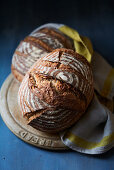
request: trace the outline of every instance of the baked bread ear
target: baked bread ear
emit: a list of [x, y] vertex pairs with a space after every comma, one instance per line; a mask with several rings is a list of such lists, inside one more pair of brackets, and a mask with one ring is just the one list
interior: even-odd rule
[[52, 132], [57, 132], [69, 127], [73, 124], [80, 118], [82, 114], [84, 114], [88, 106], [92, 99], [94, 91], [93, 84], [93, 79], [91, 67], [87, 60], [84, 57], [73, 51], [68, 49], [57, 49], [52, 52], [44, 56], [36, 62], [25, 76], [20, 86], [18, 96], [18, 100], [23, 116], [28, 120], [28, 124], [39, 130], [54, 133]]
[[72, 40], [71, 40], [61, 32], [54, 28], [45, 28], [45, 27], [41, 29], [32, 33], [28, 36], [22, 41], [21, 41], [14, 54], [12, 60], [12, 64], [11, 69], [14, 76], [18, 81], [22, 81], [23, 78], [26, 73], [29, 69], [38, 59], [57, 48], [64, 48], [73, 49], [73, 44]]

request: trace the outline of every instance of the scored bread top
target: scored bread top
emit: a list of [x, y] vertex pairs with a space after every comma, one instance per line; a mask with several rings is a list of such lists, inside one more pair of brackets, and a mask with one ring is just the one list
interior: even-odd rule
[[[29, 123], [34, 127], [39, 129], [43, 131], [58, 131], [70, 126], [75, 122], [81, 113], [84, 113], [93, 97], [93, 80], [91, 67], [87, 60], [84, 57], [73, 51], [68, 49], [57, 49], [52, 52], [44, 56], [37, 61], [31, 68], [23, 80], [19, 89], [19, 102], [23, 115], [23, 116], [27, 118]], [[57, 121], [59, 117], [59, 124], [58, 126]], [[49, 120], [50, 115], [51, 119]]]
[[17, 70], [21, 76], [24, 76], [29, 69], [38, 59], [55, 49], [60, 48], [66, 48], [73, 49], [73, 42], [67, 37], [59, 31], [54, 28], [43, 28], [39, 30], [35, 32], [34, 32], [28, 36], [22, 41], [21, 41], [14, 54], [12, 60], [12, 72], [15, 77], [20, 81], [20, 80], [16, 74]]

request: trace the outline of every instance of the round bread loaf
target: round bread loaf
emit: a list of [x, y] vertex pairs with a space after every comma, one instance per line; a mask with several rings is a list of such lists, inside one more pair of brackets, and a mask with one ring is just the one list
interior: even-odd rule
[[27, 120], [29, 125], [39, 130], [54, 133], [52, 132], [57, 132], [69, 127], [77, 121], [86, 110], [88, 106], [92, 99], [94, 91], [93, 84], [93, 80], [91, 67], [87, 60], [82, 56], [72, 50], [61, 48], [63, 49], [57, 49], [47, 55], [44, 56], [36, 62], [25, 76], [20, 86], [18, 96], [18, 101], [23, 115]]
[[35, 31], [28, 36], [22, 41], [21, 41], [14, 54], [12, 60], [12, 64], [11, 69], [14, 76], [18, 81], [22, 81], [22, 80], [26, 73], [30, 68], [38, 59], [57, 48], [64, 48], [73, 49], [73, 43], [71, 39], [70, 39], [58, 30], [54, 28], [45, 28], [45, 27], [43, 28]]

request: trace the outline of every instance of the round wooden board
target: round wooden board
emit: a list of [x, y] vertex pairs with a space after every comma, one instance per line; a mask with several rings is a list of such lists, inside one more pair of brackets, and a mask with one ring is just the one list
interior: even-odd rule
[[24, 141], [28, 143], [45, 149], [58, 150], [63, 150], [68, 149], [61, 141], [59, 134], [50, 134], [39, 131], [35, 129], [28, 125], [25, 119], [23, 119], [20, 109], [18, 105], [17, 99], [17, 95], [20, 84], [19, 82], [18, 82], [14, 79], [12, 74], [10, 74], [3, 84], [1, 89], [0, 96], [0, 108], [1, 116], [4, 121], [10, 130], [17, 136]]

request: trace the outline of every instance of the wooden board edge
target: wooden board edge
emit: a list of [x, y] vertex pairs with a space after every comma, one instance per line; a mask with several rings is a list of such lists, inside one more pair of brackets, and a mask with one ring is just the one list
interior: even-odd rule
[[[6, 98], [7, 100], [7, 95], [8, 89], [12, 80], [13, 80], [13, 76], [11, 73], [6, 79], [3, 84], [0, 91], [0, 105], [1, 107], [2, 105], [2, 109], [0, 106], [0, 109], [1, 116], [3, 120], [6, 125], [11, 131], [13, 133], [19, 138], [25, 142], [33, 145], [34, 146], [44, 149], [51, 150], [68, 150], [70, 149], [66, 146], [62, 147], [52, 147], [51, 144], [52, 143], [51, 140], [48, 140], [48, 143], [45, 139], [45, 137], [41, 139], [42, 138], [37, 139], [39, 138], [36, 136], [35, 136], [26, 130], [21, 127], [19, 127], [19, 125], [14, 122], [15, 120], [11, 117], [10, 116], [10, 121], [16, 124], [17, 127], [18, 125], [19, 133], [18, 133], [13, 129], [12, 128], [8, 122], [6, 121], [4, 113], [6, 113], [12, 115], [9, 112], [7, 101]], [[30, 139], [31, 136], [32, 138], [32, 140], [28, 140]]]

